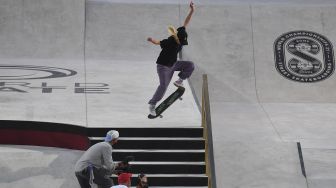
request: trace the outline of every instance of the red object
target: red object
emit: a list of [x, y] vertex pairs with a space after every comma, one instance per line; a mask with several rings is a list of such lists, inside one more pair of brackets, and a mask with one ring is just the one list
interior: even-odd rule
[[130, 173], [121, 173], [118, 177], [118, 184], [125, 184], [126, 182], [126, 184], [131, 181], [132, 174]]

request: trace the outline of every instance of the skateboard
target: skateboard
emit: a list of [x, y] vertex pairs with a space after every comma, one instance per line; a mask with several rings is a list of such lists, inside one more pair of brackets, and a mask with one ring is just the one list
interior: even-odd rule
[[160, 105], [156, 107], [155, 112], [156, 110], [156, 116], [154, 116], [150, 114], [148, 116], [149, 119], [153, 119], [158, 117], [162, 118], [164, 116], [160, 115], [171, 105], [178, 99], [182, 100], [181, 96], [184, 94], [185, 90], [185, 88], [183, 87], [178, 87], [178, 89], [165, 99]]

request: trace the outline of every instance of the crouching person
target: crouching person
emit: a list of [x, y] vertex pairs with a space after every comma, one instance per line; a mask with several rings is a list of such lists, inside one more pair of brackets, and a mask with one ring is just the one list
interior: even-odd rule
[[119, 136], [119, 132], [114, 130], [110, 130], [107, 134], [104, 142], [97, 143], [89, 148], [81, 157], [77, 162], [75, 166], [75, 174], [81, 187], [82, 188], [91, 188], [93, 185], [93, 183], [97, 184], [99, 188], [109, 188], [114, 185], [112, 180], [110, 177], [114, 170], [119, 164], [113, 162], [112, 155], [112, 149], [113, 151], [112, 145], [116, 144], [118, 140]]

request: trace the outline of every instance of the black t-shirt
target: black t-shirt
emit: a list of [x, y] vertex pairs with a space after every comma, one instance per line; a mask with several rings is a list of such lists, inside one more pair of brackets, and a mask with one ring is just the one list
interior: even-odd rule
[[182, 46], [183, 45], [179, 45], [176, 41], [173, 36], [170, 36], [170, 37], [159, 42], [162, 49], [156, 63], [162, 65], [170, 67], [174, 65], [177, 60], [177, 55], [180, 50], [181, 52]]

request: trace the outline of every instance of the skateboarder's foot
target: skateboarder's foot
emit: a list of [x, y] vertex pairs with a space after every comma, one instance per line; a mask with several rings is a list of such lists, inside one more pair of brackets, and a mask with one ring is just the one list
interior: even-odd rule
[[149, 104], [149, 109], [150, 115], [155, 116], [156, 116], [155, 105], [151, 104]]
[[174, 82], [174, 85], [177, 87], [183, 87], [183, 80], [179, 78], [178, 80]]

